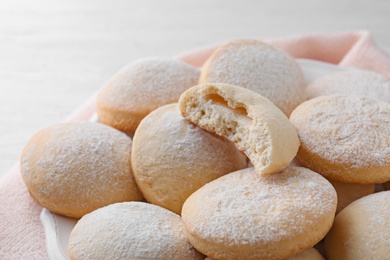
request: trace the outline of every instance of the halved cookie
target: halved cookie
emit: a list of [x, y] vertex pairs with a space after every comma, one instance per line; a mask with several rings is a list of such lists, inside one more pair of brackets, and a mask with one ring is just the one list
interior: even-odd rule
[[183, 116], [187, 119], [205, 129], [227, 138], [235, 143], [237, 147], [247, 155], [259, 174], [269, 174], [276, 173], [287, 167], [297, 153], [299, 146], [299, 141], [296, 129], [289, 121], [287, 117], [270, 101], [264, 97], [250, 90], [236, 86], [227, 84], [219, 83], [214, 84], [209, 83], [199, 85], [191, 88], [182, 94], [179, 100], [179, 108]]

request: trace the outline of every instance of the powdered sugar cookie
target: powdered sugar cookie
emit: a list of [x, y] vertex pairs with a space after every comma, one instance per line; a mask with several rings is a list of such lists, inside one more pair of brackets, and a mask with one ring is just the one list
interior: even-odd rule
[[99, 209], [81, 218], [72, 231], [70, 236], [69, 247], [69, 251], [70, 259], [175, 259], [180, 260], [193, 259], [203, 259], [203, 256], [196, 251], [189, 243], [182, 231], [183, 225], [179, 216], [167, 210], [151, 204], [139, 202], [124, 202], [110, 205]]
[[287, 260], [324, 260], [323, 256], [315, 249], [313, 248], [309, 248], [297, 254], [286, 259]]
[[[324, 260], [324, 259], [320, 253], [316, 250], [313, 248], [309, 248], [293, 256], [287, 258], [284, 260]], [[208, 257], [204, 260], [215, 260], [215, 259]]]
[[375, 72], [354, 69], [352, 70], [342, 71], [330, 74], [329, 74], [314, 81], [305, 89], [307, 98], [311, 99], [319, 96], [337, 94], [348, 94], [364, 96], [368, 98], [379, 99], [383, 101], [390, 102], [390, 79], [383, 75]]
[[259, 94], [247, 89], [232, 85], [219, 83], [220, 84], [201, 84], [191, 88], [182, 94], [179, 100], [179, 108], [184, 117], [194, 123], [207, 130], [226, 137], [235, 143], [237, 147], [247, 155], [259, 174], [270, 174], [278, 172], [286, 168], [295, 156], [299, 146], [299, 140], [295, 127], [291, 124], [286, 116], [270, 101]]
[[261, 176], [255, 173], [253, 167], [228, 174], [205, 185], [190, 196], [184, 204], [182, 212], [182, 218], [187, 238], [196, 249], [212, 258], [219, 259], [281, 259], [289, 257], [313, 246], [324, 237], [332, 225], [337, 201], [336, 192], [330, 183], [320, 175], [305, 168], [292, 166], [277, 174], [269, 176]]
[[55, 213], [71, 217], [78, 218], [98, 208], [117, 202], [133, 200], [142, 200], [142, 196], [135, 183], [131, 168], [131, 148], [132, 142], [130, 138], [116, 129], [98, 123], [85, 122], [81, 123], [70, 123], [60, 124], [41, 130], [32, 137], [24, 149], [21, 158], [21, 171], [23, 179], [32, 197], [44, 207]]
[[206, 62], [203, 66], [199, 83], [226, 83], [246, 88], [262, 95], [271, 101], [288, 116], [294, 108], [305, 100], [303, 89], [305, 85], [303, 73], [296, 61], [286, 53], [258, 40], [250, 39], [238, 39], [230, 42], [219, 47]]
[[225, 174], [247, 167], [247, 157], [237, 149], [233, 143], [224, 138], [204, 130], [184, 119], [181, 115], [176, 103], [163, 106], [152, 112], [142, 120], [134, 135], [132, 157], [132, 165], [136, 181], [145, 198], [150, 202], [168, 209], [180, 215], [183, 203], [192, 193], [205, 184]]
[[382, 183], [390, 180], [390, 103], [358, 96], [340, 95], [331, 95], [316, 98], [305, 102], [296, 108], [291, 115], [290, 120], [298, 130], [301, 143], [297, 158], [302, 165], [315, 171], [330, 179], [341, 182], [362, 184], [377, 183]]
[[388, 259], [390, 254], [390, 218], [389, 214], [390, 210], [390, 191], [384, 191], [367, 196], [355, 201], [342, 210], [336, 217], [333, 226], [325, 238], [325, 246], [326, 256], [328, 260], [339, 259], [351, 260], [362, 259]]
[[134, 132], [142, 118], [155, 109], [163, 105], [176, 102], [183, 91], [197, 84], [200, 74], [200, 70], [176, 59], [170, 58], [148, 58], [138, 60], [131, 63], [115, 74], [101, 90], [97, 98], [97, 111], [100, 121], [106, 124], [125, 132]]

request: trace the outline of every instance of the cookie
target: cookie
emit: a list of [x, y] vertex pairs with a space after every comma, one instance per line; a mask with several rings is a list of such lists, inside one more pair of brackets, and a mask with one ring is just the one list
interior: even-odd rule
[[293, 58], [283, 51], [275, 48], [259, 40], [251, 39], [240, 39], [232, 41], [220, 46], [210, 57], [203, 66], [200, 78], [199, 83], [226, 83], [246, 88], [262, 95], [271, 101], [288, 116], [294, 108], [305, 100], [304, 92], [305, 82], [302, 70]]
[[305, 90], [307, 99], [311, 99], [319, 96], [337, 94], [341, 94], [358, 95], [374, 99], [378, 99], [386, 102], [390, 102], [390, 79], [383, 75], [375, 72], [354, 69], [352, 70], [342, 71], [329, 74], [320, 78], [309, 84]]
[[184, 117], [200, 127], [225, 137], [234, 142], [238, 148], [244, 152], [249, 158], [258, 173], [266, 175], [276, 173], [288, 166], [297, 153], [299, 146], [299, 141], [296, 129], [289, 121], [287, 117], [270, 101], [264, 97], [248, 89], [232, 85], [220, 83], [216, 84], [202, 84], [192, 87], [181, 95], [179, 101], [179, 109]]
[[343, 259], [347, 260], [351, 259], [388, 259], [390, 254], [390, 233], [388, 232], [390, 228], [390, 219], [389, 215], [390, 207], [390, 191], [385, 191], [363, 197], [355, 201], [342, 210], [336, 217], [333, 226], [325, 238], [325, 246], [326, 258], [330, 260], [337, 259]]
[[89, 122], [81, 123], [67, 123], [55, 125], [42, 130], [33, 136], [25, 147], [21, 156], [21, 173], [24, 181], [31, 195], [39, 204], [55, 213], [74, 218], [78, 218], [98, 208], [117, 202], [135, 200], [142, 200], [143, 198], [135, 183], [131, 167], [131, 139], [123, 133], [115, 129], [101, 124]]
[[336, 208], [337, 200], [336, 192], [330, 183], [320, 175], [306, 168], [291, 166], [278, 174], [267, 176], [261, 176], [255, 173], [254, 168], [248, 168], [225, 175], [205, 185], [190, 196], [183, 205], [182, 216], [186, 235], [191, 244], [200, 252], [212, 258], [219, 259], [283, 259], [294, 255], [308, 248], [312, 247], [324, 237], [332, 225]]
[[132, 164], [135, 180], [147, 201], [171, 210], [180, 215], [184, 201], [195, 191], [205, 184], [228, 173], [247, 167], [247, 157], [237, 149], [233, 143], [222, 137], [204, 130], [186, 120], [181, 115], [177, 103], [161, 106], [142, 120], [134, 135], [133, 141]]
[[311, 169], [329, 179], [346, 183], [367, 184], [382, 183], [390, 180], [390, 129], [390, 103], [358, 96], [346, 95], [330, 95], [315, 98], [305, 102], [298, 106], [290, 116], [290, 120], [297, 128], [301, 144], [296, 159], [304, 166]]
[[99, 119], [101, 122], [128, 133], [133, 133], [141, 120], [152, 111], [163, 105], [176, 102], [181, 94], [187, 89], [197, 84], [200, 73], [199, 69], [173, 58], [145, 58], [133, 62], [126, 66], [113, 76], [102, 88], [97, 97], [97, 111]]
[[[324, 259], [320, 253], [316, 250], [313, 248], [309, 248], [301, 252], [296, 255], [289, 257], [283, 260], [324, 260]], [[215, 260], [215, 259], [208, 257], [207, 256], [205, 260]]]
[[323, 256], [315, 249], [313, 248], [309, 248], [297, 254], [286, 259], [284, 260], [324, 260]]
[[114, 204], [101, 208], [86, 215], [79, 220], [70, 235], [68, 248], [70, 259], [162, 259], [193, 260], [203, 259], [204, 257], [191, 246], [182, 231], [183, 225], [180, 216], [160, 207], [151, 204], [140, 202], [124, 202]]

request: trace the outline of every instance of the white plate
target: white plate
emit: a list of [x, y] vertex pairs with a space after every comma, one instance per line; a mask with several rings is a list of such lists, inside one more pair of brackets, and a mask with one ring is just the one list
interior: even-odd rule
[[67, 247], [71, 231], [78, 221], [75, 219], [65, 217], [55, 214], [44, 208], [40, 215], [40, 220], [43, 225], [45, 233], [46, 246], [47, 248], [49, 259], [54, 260], [65, 260], [69, 259], [68, 254]]
[[[43, 209], [40, 216], [41, 221], [45, 231], [46, 244], [50, 260], [65, 260], [69, 259], [68, 254], [67, 247], [71, 231], [77, 222], [77, 220], [51, 213], [48, 209]], [[328, 74], [347, 69], [346, 68], [342, 68], [332, 64], [312, 60], [304, 59], [298, 59], [297, 61], [304, 72], [306, 83], [309, 83], [318, 78]], [[90, 121], [98, 122], [97, 117], [95, 114]]]

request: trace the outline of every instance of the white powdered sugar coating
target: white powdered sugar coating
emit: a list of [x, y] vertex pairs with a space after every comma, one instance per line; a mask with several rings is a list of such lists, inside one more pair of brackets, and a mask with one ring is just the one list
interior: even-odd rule
[[301, 252], [296, 255], [289, 257], [286, 259], [283, 260], [325, 260], [321, 254], [314, 248], [309, 248]]
[[313, 82], [305, 89], [307, 98], [310, 99], [320, 96], [325, 95], [339, 94], [360, 95], [369, 98], [382, 100], [383, 101], [390, 102], [390, 79], [383, 75], [375, 72], [353, 69], [354, 70], [343, 71], [330, 74], [320, 78]]
[[382, 192], [364, 197], [358, 203], [364, 210], [367, 217], [368, 215], [367, 224], [367, 234], [360, 234], [364, 241], [364, 246], [359, 247], [359, 254], [365, 252], [369, 252], [375, 260], [376, 257], [383, 257], [383, 252], [380, 252], [382, 249], [386, 251], [385, 257], [390, 257], [390, 213], [390, 192]]
[[109, 107], [132, 111], [151, 111], [160, 106], [177, 101], [182, 92], [197, 84], [200, 74], [200, 70], [179, 60], [171, 58], [145, 58], [134, 61], [119, 71], [106, 85], [103, 89], [98, 101]]
[[175, 259], [179, 260], [194, 259], [202, 259], [199, 254], [188, 242], [182, 231], [183, 225], [179, 216], [167, 210], [151, 204], [140, 202], [126, 202], [113, 204], [95, 211], [84, 216], [76, 225], [71, 234], [69, 244], [69, 251], [71, 259]]
[[225, 45], [219, 48], [207, 62], [204, 67], [202, 73], [200, 83], [226, 83], [242, 87], [247, 88], [262, 95], [271, 101], [288, 116], [294, 108], [305, 100], [303, 89], [305, 86], [303, 72], [293, 58], [283, 51], [274, 48], [260, 41], [254, 40], [236, 40]]
[[[144, 166], [156, 164], [156, 161], [163, 163], [159, 166], [160, 170], [164, 169], [173, 170], [176, 168], [183, 170], [200, 174], [207, 174], [198, 172], [197, 168], [204, 168], [210, 172], [218, 172], [222, 169], [229, 168], [233, 169], [246, 167], [246, 157], [235, 146], [232, 142], [211, 132], [206, 131], [182, 117], [176, 103], [159, 108], [159, 109], [152, 112], [148, 117], [144, 118], [141, 127], [135, 138], [142, 138], [142, 142], [139, 143], [140, 157], [141, 161], [138, 163]], [[175, 164], [168, 165], [169, 162], [175, 162]], [[150, 157], [151, 153], [157, 157]], [[134, 152], [133, 157], [137, 156]], [[147, 175], [152, 174], [146, 172]], [[151, 150], [156, 148], [156, 151]]]
[[369, 168], [375, 166], [389, 166], [390, 150], [390, 105], [389, 103], [358, 96], [340, 95], [333, 95], [315, 98], [300, 105], [291, 115], [290, 120], [297, 128], [302, 147], [314, 154], [334, 164], [342, 164], [352, 169], [356, 169]]
[[110, 127], [98, 123], [85, 122], [81, 123], [71, 123], [55, 125], [39, 132], [34, 136], [26, 147], [21, 159], [21, 169], [22, 175], [33, 197], [50, 210], [62, 214], [77, 212], [73, 217], [79, 217], [80, 212], [86, 213], [96, 208], [115, 202], [129, 200], [138, 200], [142, 199], [134, 181], [131, 169], [131, 139], [124, 134]]
[[[233, 247], [244, 247], [258, 256], [280, 256], [278, 251], [287, 251], [312, 246], [322, 238], [330, 227], [333, 220], [337, 199], [335, 191], [331, 184], [320, 175], [305, 168], [290, 166], [281, 173], [262, 177], [255, 173], [253, 167], [229, 174], [207, 184], [190, 196], [183, 206], [182, 217], [186, 230], [190, 234], [189, 239], [191, 243], [198, 238], [206, 244], [215, 244], [223, 250], [228, 251]], [[207, 255], [208, 248], [196, 248]]]
[[189, 195], [205, 184], [223, 175], [247, 167], [246, 156], [238, 150], [232, 142], [213, 133], [203, 130], [182, 117], [176, 102], [156, 109], [143, 119], [136, 132], [133, 141], [132, 164], [135, 178], [140, 189], [148, 201], [171, 210], [180, 214], [182, 205]]
[[372, 194], [355, 201], [348, 206], [337, 215], [334, 226], [331, 230], [326, 238], [325, 245], [326, 252], [330, 259], [388, 259], [390, 254], [390, 200], [390, 191], [384, 191], [378, 193]]

